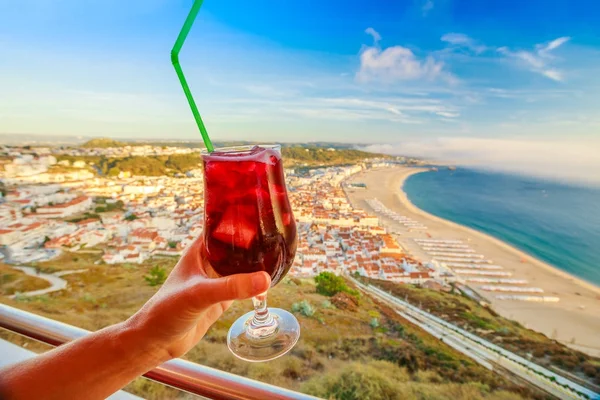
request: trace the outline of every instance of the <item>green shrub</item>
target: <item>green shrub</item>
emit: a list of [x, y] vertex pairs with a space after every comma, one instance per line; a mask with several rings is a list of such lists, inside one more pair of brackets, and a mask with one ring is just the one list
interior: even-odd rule
[[165, 268], [158, 266], [153, 266], [155, 267], [151, 268], [148, 275], [144, 276], [145, 281], [151, 286], [155, 286], [160, 285], [166, 280], [167, 274]]
[[86, 292], [81, 298], [84, 301], [89, 303], [96, 304], [96, 299], [90, 294]]
[[126, 215], [125, 220], [130, 221], [132, 221], [138, 218], [137, 217], [135, 214], [131, 214], [127, 216]]
[[332, 308], [334, 307], [330, 301], [326, 299], [321, 303], [321, 307], [325, 309]]
[[374, 329], [379, 327], [380, 325], [378, 319], [379, 318], [372, 318], [370, 322], [370, 327]]
[[358, 291], [351, 289], [346, 285], [346, 281], [341, 277], [329, 272], [323, 272], [315, 277], [316, 287], [317, 293], [328, 296], [333, 296], [340, 292], [345, 292], [354, 296], [358, 298]]
[[352, 363], [333, 373], [318, 376], [310, 380], [303, 386], [302, 391], [320, 397], [330, 399], [357, 400], [367, 399], [372, 400], [397, 400], [409, 398], [405, 386], [401, 384], [410, 378], [405, 370], [387, 361], [373, 361], [363, 365], [357, 362]]
[[306, 300], [302, 300], [301, 302], [294, 303], [292, 306], [292, 312], [299, 312], [303, 315], [307, 317], [310, 317], [314, 315], [315, 311], [313, 307]]

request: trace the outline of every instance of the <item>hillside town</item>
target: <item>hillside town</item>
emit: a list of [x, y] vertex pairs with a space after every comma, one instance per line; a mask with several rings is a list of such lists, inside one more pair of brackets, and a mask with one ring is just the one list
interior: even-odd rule
[[[118, 156], [172, 154], [188, 154], [198, 149], [149, 146], [125, 146], [117, 148], [76, 148], [66, 149], [36, 148], [34, 153], [29, 149], [6, 148], [2, 163], [3, 196], [0, 205], [0, 251], [5, 262], [19, 265], [52, 259], [64, 252], [94, 251], [102, 253], [102, 262], [108, 264], [139, 264], [152, 257], [177, 257], [203, 230], [203, 182], [201, 170], [190, 170], [183, 176], [141, 177], [122, 173], [113, 177], [102, 176], [94, 172], [94, 166], [80, 160], [72, 163], [56, 160], [59, 155], [82, 156]], [[366, 160], [355, 165], [298, 171], [292, 168], [286, 170], [290, 200], [296, 217], [300, 241], [290, 276], [311, 277], [325, 271], [340, 274], [355, 274], [398, 282], [421, 283], [437, 276], [432, 264], [426, 265], [407, 254], [391, 234], [384, 229], [376, 216], [351, 206], [342, 187], [346, 178], [367, 168], [376, 168], [390, 165], [384, 160]]]

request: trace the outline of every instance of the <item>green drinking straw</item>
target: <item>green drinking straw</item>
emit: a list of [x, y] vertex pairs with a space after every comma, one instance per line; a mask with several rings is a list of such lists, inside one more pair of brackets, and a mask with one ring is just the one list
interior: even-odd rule
[[202, 120], [182, 70], [179, 61], [179, 53], [193, 24], [204, 0], [195, 0], [191, 10], [185, 21], [171, 52], [171, 61], [179, 79], [184, 92], [187, 99], [196, 122], [201, 134], [206, 147], [209, 152], [213, 152], [214, 148]]

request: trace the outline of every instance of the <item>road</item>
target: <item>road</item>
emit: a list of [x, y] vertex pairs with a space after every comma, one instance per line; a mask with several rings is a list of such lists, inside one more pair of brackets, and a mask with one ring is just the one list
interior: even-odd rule
[[[15, 266], [13, 268], [21, 271], [28, 275], [45, 280], [50, 283], [51, 286], [47, 288], [19, 293], [19, 296], [34, 296], [43, 295], [65, 289], [67, 286], [67, 281], [61, 278], [61, 276], [73, 273], [85, 272], [87, 269], [74, 270], [62, 271], [50, 274], [39, 272], [33, 267], [23, 266]], [[10, 298], [15, 298], [17, 294], [10, 296]]]
[[600, 399], [600, 395], [543, 367], [521, 357], [435, 316], [391, 295], [384, 291], [371, 285], [365, 285], [349, 277], [362, 291], [383, 301], [392, 307], [400, 315], [412, 323], [420, 327], [435, 337], [489, 369], [501, 368], [525, 380], [544, 391], [560, 399]]

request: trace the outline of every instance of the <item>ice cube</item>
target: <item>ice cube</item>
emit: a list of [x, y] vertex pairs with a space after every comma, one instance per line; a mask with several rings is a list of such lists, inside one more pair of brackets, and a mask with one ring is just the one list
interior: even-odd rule
[[255, 207], [248, 205], [230, 205], [226, 210], [218, 225], [212, 234], [214, 238], [225, 243], [238, 247], [249, 249], [257, 235], [256, 214]]
[[253, 146], [249, 153], [253, 155], [265, 150], [264, 148], [257, 145], [256, 145], [254, 146]]
[[285, 226], [287, 226], [291, 224], [292, 220], [292, 214], [288, 212], [284, 212], [282, 215], [282, 221]]

